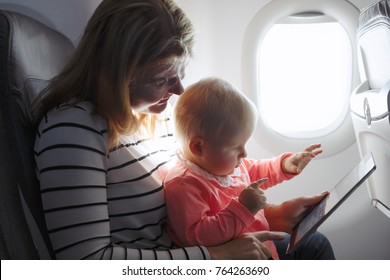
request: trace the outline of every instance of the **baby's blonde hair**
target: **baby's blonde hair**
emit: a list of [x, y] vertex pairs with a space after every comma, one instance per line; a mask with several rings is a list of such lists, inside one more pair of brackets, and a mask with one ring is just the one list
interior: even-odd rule
[[221, 132], [225, 136], [233, 135], [239, 132], [242, 128], [244, 122], [250, 122], [254, 129], [257, 117], [257, 111], [253, 103], [248, 99], [236, 88], [233, 85], [222, 79], [214, 77], [205, 78], [196, 83], [189, 86], [179, 98], [175, 106], [174, 113], [174, 117], [177, 137], [181, 141], [182, 145], [187, 145], [191, 137], [196, 136], [208, 139], [215, 136], [220, 137]]

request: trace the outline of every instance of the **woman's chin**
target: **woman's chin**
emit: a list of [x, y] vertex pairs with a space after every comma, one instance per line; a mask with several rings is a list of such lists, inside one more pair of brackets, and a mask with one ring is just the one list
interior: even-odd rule
[[139, 113], [150, 114], [159, 114], [165, 110], [168, 104], [168, 99], [166, 102], [158, 103], [151, 106], [147, 108], [146, 108]]

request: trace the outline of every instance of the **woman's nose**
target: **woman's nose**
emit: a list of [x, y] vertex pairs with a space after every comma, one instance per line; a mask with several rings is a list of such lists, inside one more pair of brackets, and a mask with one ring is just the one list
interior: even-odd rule
[[178, 80], [174, 85], [173, 84], [169, 90], [169, 92], [176, 95], [180, 95], [184, 92], [184, 88], [182, 84], [180, 79], [178, 79]]

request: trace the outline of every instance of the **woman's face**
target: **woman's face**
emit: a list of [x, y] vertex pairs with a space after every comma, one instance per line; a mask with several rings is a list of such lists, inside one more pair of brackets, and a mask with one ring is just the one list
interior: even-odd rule
[[184, 89], [181, 83], [181, 81], [184, 77], [185, 64], [178, 62], [177, 58], [168, 58], [146, 69], [145, 74], [140, 77], [136, 77], [133, 82], [130, 83], [130, 99], [132, 109], [137, 112], [148, 114], [160, 114], [167, 106], [169, 98], [174, 94], [179, 95], [183, 93]]

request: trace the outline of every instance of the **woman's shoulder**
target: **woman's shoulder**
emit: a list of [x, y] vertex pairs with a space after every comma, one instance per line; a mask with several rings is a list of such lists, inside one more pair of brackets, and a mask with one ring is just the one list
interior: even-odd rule
[[46, 127], [55, 125], [68, 124], [72, 124], [80, 126], [83, 126], [98, 130], [98, 131], [107, 130], [107, 123], [103, 117], [95, 113], [94, 106], [91, 102], [87, 101], [82, 101], [74, 104], [72, 103], [64, 103], [55, 107], [46, 114], [42, 120], [40, 124], [40, 129], [44, 129]]
[[81, 102], [73, 103], [63, 103], [51, 109], [47, 114], [48, 117], [55, 118], [60, 118], [77, 119], [77, 117], [89, 118], [92, 117], [93, 112], [94, 110], [94, 106], [91, 102], [87, 101], [79, 101]]

